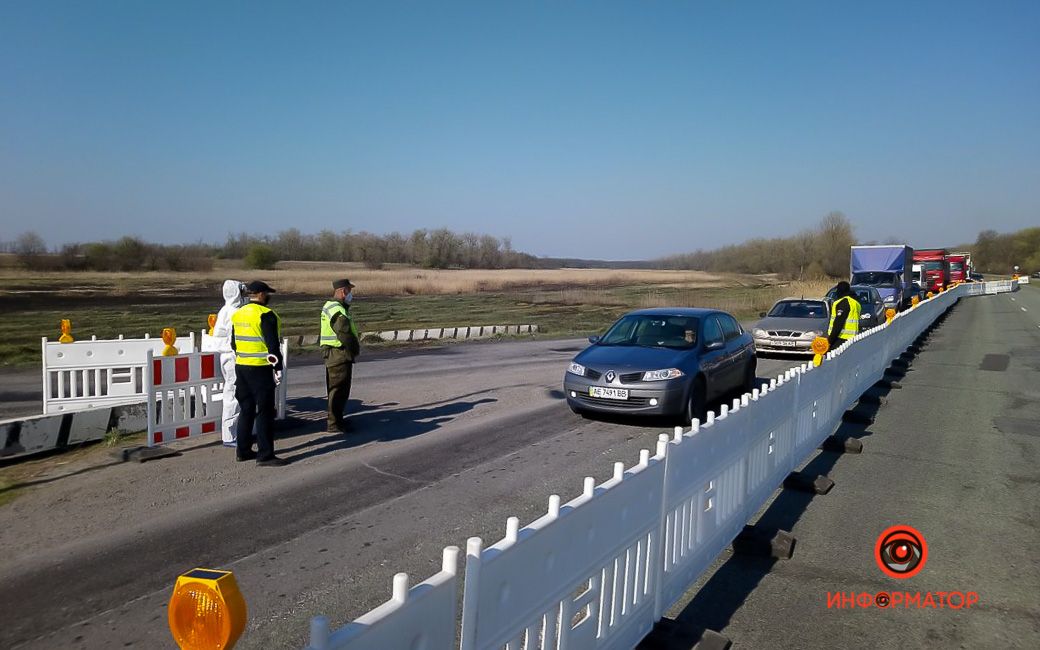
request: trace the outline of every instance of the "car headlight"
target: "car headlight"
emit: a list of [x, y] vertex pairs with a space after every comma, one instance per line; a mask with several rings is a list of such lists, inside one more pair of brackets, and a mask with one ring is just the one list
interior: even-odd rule
[[893, 304], [896, 302], [896, 298], [893, 294], [893, 296], [888, 296], [884, 298], [884, 303], [887, 304]]
[[674, 368], [669, 369], [657, 370], [644, 372], [642, 380], [645, 381], [658, 381], [674, 379], [684, 376], [684, 374], [681, 370]]
[[583, 365], [573, 362], [571, 362], [566, 372], [580, 376], [585, 376], [586, 369]]
[[753, 329], [753, 338], [766, 338], [769, 336], [765, 330], [758, 328]]

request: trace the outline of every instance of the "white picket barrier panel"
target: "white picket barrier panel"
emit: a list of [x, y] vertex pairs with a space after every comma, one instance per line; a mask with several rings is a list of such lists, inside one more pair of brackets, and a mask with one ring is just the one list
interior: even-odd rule
[[1023, 284], [1030, 284], [1030, 277], [1028, 276], [1020, 276], [1017, 281], [1020, 285]]
[[[48, 340], [45, 336], [41, 340], [42, 358], [43, 414], [65, 413], [110, 406], [145, 402], [144, 370], [148, 351], [160, 355], [165, 346], [161, 338], [151, 338], [146, 334], [142, 339], [128, 339], [100, 340], [96, 338], [68, 343]], [[174, 345], [182, 352], [195, 352], [195, 338], [193, 333], [186, 337], [178, 337]]]
[[394, 576], [392, 599], [335, 632], [330, 631], [328, 618], [316, 616], [311, 625], [310, 642], [306, 650], [356, 650], [362, 648], [385, 648], [446, 649], [456, 646], [456, 607], [458, 548], [451, 546], [444, 549], [441, 572], [409, 590], [407, 573]]
[[664, 483], [664, 441], [653, 458], [644, 449], [638, 464], [626, 471], [621, 463], [615, 463], [614, 477], [597, 487], [591, 477], [585, 479], [583, 494], [561, 507], [559, 496], [550, 497], [548, 513], [520, 530], [517, 518], [509, 519], [505, 539], [483, 550], [480, 538], [471, 538], [468, 545], [461, 645], [466, 650], [481, 648], [560, 648], [632, 647], [654, 626], [662, 495]]
[[[705, 422], [660, 438], [654, 457], [644, 449], [638, 464], [627, 470], [616, 462], [613, 478], [597, 486], [591, 477], [586, 478], [581, 495], [561, 507], [558, 495], [550, 497], [548, 513], [522, 528], [515, 517], [508, 519], [505, 538], [485, 549], [479, 537], [469, 539], [459, 644], [463, 650], [517, 649], [572, 650], [633, 648], [728, 546], [782, 484], [785, 477], [810, 456], [839, 426], [843, 413], [883, 376], [890, 364], [969, 289], [963, 285], [924, 301], [827, 355], [820, 367], [805, 362], [708, 416]], [[309, 649], [456, 648], [454, 635], [443, 631], [431, 645], [415, 645], [414, 627], [393, 634], [394, 621], [436, 617], [428, 623], [436, 629], [455, 628], [455, 612], [444, 606], [437, 612], [427, 603], [407, 597], [373, 610], [330, 636], [325, 618], [317, 616], [311, 625], [325, 645], [310, 644]], [[414, 608], [414, 619], [403, 619], [408, 608]], [[350, 644], [325, 641], [348, 637]]]
[[[289, 368], [288, 339], [283, 338], [280, 345], [283, 361], [283, 367], [281, 381], [276, 390], [276, 419], [283, 420], [287, 414], [287, 404], [289, 380]], [[214, 351], [218, 349], [218, 339], [210, 335], [204, 330], [200, 332], [201, 351]], [[220, 379], [213, 384], [215, 399], [222, 402], [223, 396], [223, 377], [221, 373]]]
[[214, 391], [214, 384], [221, 379], [219, 352], [203, 352], [154, 357], [148, 350], [145, 377], [145, 388], [148, 416], [147, 445], [151, 447], [167, 442], [219, 431], [222, 414], [219, 392]]

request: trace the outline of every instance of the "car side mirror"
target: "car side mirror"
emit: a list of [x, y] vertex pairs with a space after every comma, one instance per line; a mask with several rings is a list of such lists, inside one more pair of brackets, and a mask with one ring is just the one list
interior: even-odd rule
[[590, 344], [594, 344], [598, 343], [601, 337], [599, 336], [594, 336], [596, 335], [588, 337], [588, 340]]
[[705, 350], [712, 350], [719, 349], [724, 347], [724, 342], [716, 340], [717, 341], [710, 341], [705, 344]]
[[766, 312], [762, 311], [764, 312], [759, 312], [759, 317], [761, 318], [765, 318], [766, 316]]

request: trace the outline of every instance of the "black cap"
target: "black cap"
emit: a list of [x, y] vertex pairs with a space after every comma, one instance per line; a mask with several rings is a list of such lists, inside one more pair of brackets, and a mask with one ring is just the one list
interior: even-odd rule
[[342, 288], [353, 288], [355, 285], [348, 279], [338, 279], [340, 280], [335, 280], [332, 284], [334, 290]]
[[245, 284], [245, 292], [251, 294], [255, 294], [263, 292], [266, 293], [276, 293], [275, 289], [271, 287], [263, 281], [255, 280]]
[[841, 296], [850, 295], [851, 293], [851, 287], [848, 281], [840, 281], [835, 287], [837, 295]]

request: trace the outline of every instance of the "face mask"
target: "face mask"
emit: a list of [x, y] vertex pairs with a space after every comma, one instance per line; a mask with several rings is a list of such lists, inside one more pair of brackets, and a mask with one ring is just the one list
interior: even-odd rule
[[352, 292], [348, 292], [345, 297], [343, 301], [347, 304], [349, 304], [352, 302], [353, 298], [353, 294]]

